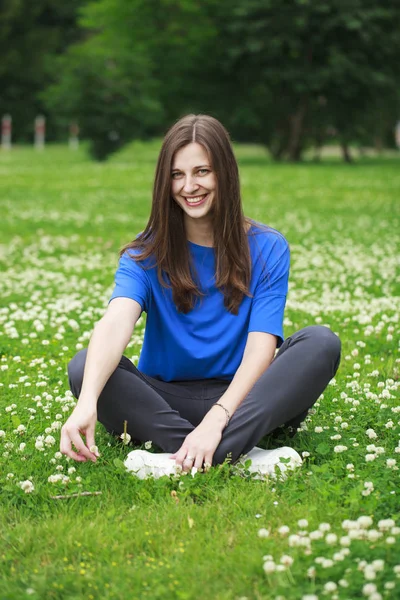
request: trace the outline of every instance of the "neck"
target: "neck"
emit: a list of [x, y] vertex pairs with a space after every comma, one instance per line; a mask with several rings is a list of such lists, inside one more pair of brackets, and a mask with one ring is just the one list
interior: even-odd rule
[[214, 239], [213, 230], [212, 226], [211, 219], [205, 217], [204, 219], [185, 219], [185, 227], [187, 239], [193, 243], [203, 246], [212, 247], [214, 246]]

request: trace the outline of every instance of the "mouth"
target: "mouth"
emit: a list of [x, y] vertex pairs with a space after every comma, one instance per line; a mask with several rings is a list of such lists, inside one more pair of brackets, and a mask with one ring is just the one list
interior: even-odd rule
[[189, 197], [184, 197], [185, 203], [189, 206], [193, 207], [202, 205], [207, 199], [209, 195], [209, 193], [205, 194]]

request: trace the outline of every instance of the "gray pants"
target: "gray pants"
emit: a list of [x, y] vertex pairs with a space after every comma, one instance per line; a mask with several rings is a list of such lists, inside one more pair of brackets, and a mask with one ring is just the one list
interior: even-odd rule
[[[341, 344], [339, 338], [326, 327], [309, 325], [286, 339], [268, 368], [257, 381], [236, 411], [223, 433], [221, 441], [214, 455], [213, 464], [222, 463], [229, 453], [233, 463], [241, 454], [249, 452], [261, 439], [283, 425], [297, 428], [336, 372], [339, 365]], [[163, 382], [141, 373], [127, 357], [123, 356], [117, 368], [107, 382], [98, 400], [98, 419], [110, 433], [121, 434], [126, 419], [128, 433], [139, 442], [151, 441], [166, 452], [174, 453], [180, 448], [186, 437], [201, 421], [213, 404], [218, 401], [229, 385], [229, 381], [216, 379], [185, 381]], [[82, 350], [69, 362], [68, 369], [71, 390], [76, 398], [80, 395], [87, 350]]]

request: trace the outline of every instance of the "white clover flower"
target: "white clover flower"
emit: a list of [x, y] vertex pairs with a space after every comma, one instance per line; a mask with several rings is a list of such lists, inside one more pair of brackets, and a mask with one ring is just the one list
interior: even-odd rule
[[340, 545], [345, 547], [349, 547], [351, 544], [351, 538], [348, 536], [342, 536], [340, 539]]
[[288, 541], [290, 547], [294, 547], [300, 545], [300, 540], [301, 540], [300, 536], [296, 534], [293, 534], [289, 536]]
[[283, 555], [280, 559], [280, 562], [287, 567], [289, 567], [293, 564], [294, 560], [291, 556], [287, 555]]
[[267, 574], [271, 574], [272, 573], [276, 570], [276, 566], [274, 561], [265, 561], [263, 565], [264, 572]]
[[344, 579], [340, 579], [339, 582], [338, 582], [341, 587], [347, 588], [349, 585], [349, 583]]
[[350, 463], [346, 465], [346, 469], [352, 471], [354, 471], [354, 464]]
[[315, 530], [310, 532], [309, 536], [311, 540], [318, 540], [323, 538], [323, 532], [319, 530]]
[[399, 535], [400, 533], [400, 527], [392, 527], [391, 530], [391, 534], [394, 535]]
[[62, 479], [62, 474], [52, 474], [54, 475], [50, 475], [47, 480], [50, 483], [56, 483]]
[[29, 480], [27, 480], [19, 482], [19, 485], [21, 488], [26, 494], [31, 492], [34, 491], [34, 487], [33, 483]]
[[337, 535], [333, 533], [328, 533], [325, 538], [325, 542], [329, 545], [332, 545], [336, 543], [338, 538], [337, 539]]
[[307, 594], [302, 596], [302, 600], [318, 600], [318, 596], [313, 594]]
[[49, 435], [48, 434], [44, 440], [44, 444], [48, 447], [49, 447], [53, 446], [56, 442], [55, 438], [53, 436]]
[[314, 428], [314, 432], [317, 433], [322, 433], [323, 431], [323, 427], [319, 426], [318, 426]]
[[341, 453], [346, 451], [347, 449], [348, 451], [348, 447], [344, 445], [338, 445], [334, 447], [334, 452], [337, 453]]
[[389, 468], [393, 468], [396, 464], [396, 459], [387, 459], [386, 462], [387, 467]]
[[385, 425], [385, 426], [387, 429], [395, 427], [394, 426], [394, 422], [391, 420], [389, 420]]
[[365, 457], [365, 461], [367, 462], [371, 462], [376, 459], [377, 454], [366, 454]]
[[376, 572], [377, 571], [383, 571], [385, 565], [384, 560], [380, 559], [375, 559], [371, 563]]
[[384, 587], [386, 590], [390, 590], [394, 589], [396, 584], [395, 583], [394, 581], [387, 581], [389, 582], [385, 582]]
[[145, 445], [145, 449], [148, 450], [151, 448], [152, 448], [152, 441], [146, 441], [144, 445]]
[[366, 430], [366, 435], [371, 439], [376, 439], [378, 437], [375, 431], [371, 428]]
[[328, 523], [324, 523], [324, 522], [320, 524], [318, 528], [320, 530], [318, 531], [325, 532], [330, 531], [331, 527], [332, 526]]
[[131, 442], [131, 438], [130, 434], [126, 433], [122, 433], [119, 437], [120, 437], [125, 445], [129, 444], [130, 440]]
[[0, 438], [4, 438], [5, 436], [6, 435], [4, 430], [0, 430]]
[[14, 474], [12, 473], [8, 473], [6, 476], [7, 479], [10, 479], [14, 478]]
[[[307, 576], [310, 578], [314, 578], [316, 574], [316, 570], [314, 566], [312, 566], [307, 569]], [[304, 600], [305, 596], [303, 596], [303, 600]], [[313, 597], [316, 598], [316, 596]]]
[[333, 592], [337, 590], [337, 584], [331, 581], [329, 582], [327, 582], [324, 586], [324, 590], [328, 592]]
[[323, 559], [321, 562], [321, 566], [324, 568], [330, 568], [334, 565], [334, 561], [331, 559]]
[[386, 538], [386, 543], [392, 545], [396, 543], [396, 541], [395, 537], [391, 536], [390, 536]]
[[390, 519], [383, 519], [379, 521], [378, 522], [378, 526], [379, 530], [384, 531], [386, 531], [395, 526], [395, 522], [394, 520], [389, 518]]
[[16, 429], [17, 432], [21, 434], [25, 433], [26, 429], [26, 428], [27, 427], [22, 424], [20, 424]]
[[364, 575], [365, 579], [370, 580], [372, 580], [376, 579], [376, 573], [374, 569], [371, 565], [367, 565], [364, 570]]
[[379, 538], [383, 536], [383, 534], [375, 529], [374, 529], [367, 531], [367, 539], [370, 541], [374, 542], [378, 540]]
[[298, 520], [298, 524], [297, 522], [299, 528], [304, 529], [308, 527], [308, 520], [306, 519], [302, 519]]
[[278, 528], [278, 533], [282, 535], [287, 535], [289, 533], [290, 529], [288, 526], [284, 525]]
[[267, 538], [269, 536], [270, 532], [269, 530], [265, 528], [260, 528], [258, 532], [258, 537], [263, 538]]
[[365, 515], [361, 515], [357, 520], [357, 521], [361, 528], [366, 529], [372, 525], [373, 523], [373, 519], [370, 517]]
[[368, 596], [369, 596], [375, 592], [377, 591], [377, 586], [373, 583], [368, 583], [363, 586], [362, 591], [363, 595]]

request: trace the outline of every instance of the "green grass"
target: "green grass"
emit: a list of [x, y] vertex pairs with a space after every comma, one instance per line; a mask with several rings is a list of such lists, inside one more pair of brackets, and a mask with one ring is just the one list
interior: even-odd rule
[[[400, 440], [399, 383], [399, 222], [400, 160], [367, 158], [350, 167], [333, 158], [319, 164], [271, 164], [261, 147], [237, 147], [246, 214], [279, 229], [290, 241], [292, 256], [290, 287], [285, 320], [285, 335], [312, 323], [326, 324], [342, 337], [342, 367], [295, 438], [264, 438], [263, 447], [289, 443], [305, 455], [304, 466], [285, 480], [255, 481], [240, 476], [227, 464], [192, 477], [140, 481], [125, 473], [120, 464], [130, 449], [111, 437], [98, 425], [96, 440], [102, 456], [95, 464], [75, 464], [58, 455], [59, 426], [72, 410], [65, 366], [79, 348], [87, 345], [93, 325], [102, 315], [112, 289], [118, 249], [144, 227], [150, 210], [152, 180], [159, 143], [134, 143], [102, 165], [90, 162], [83, 147], [77, 153], [56, 145], [39, 153], [28, 147], [0, 153], [1, 246], [0, 373], [0, 484], [1, 488], [0, 599], [148, 599], [299, 600], [306, 594], [343, 600], [363, 597], [363, 585], [375, 584], [382, 597], [400, 596], [399, 538], [400, 512], [399, 486]], [[354, 533], [347, 553], [344, 519], [354, 520], [367, 515], [374, 521]], [[137, 358], [143, 335], [142, 323], [125, 353]], [[292, 566], [267, 574], [272, 558], [277, 565], [284, 554], [294, 558]], [[101, 495], [55, 500], [52, 495], [100, 491]], [[339, 539], [306, 534], [319, 529], [326, 522]], [[61, 472], [70, 480], [50, 484], [48, 477]], [[35, 490], [25, 494], [18, 482], [31, 480]], [[290, 528], [292, 538], [277, 530], [284, 524]], [[373, 484], [373, 492], [363, 496], [366, 481]], [[40, 436], [52, 436], [40, 451]], [[365, 431], [372, 428], [378, 437], [370, 440]], [[259, 529], [269, 529], [269, 537], [259, 537]], [[363, 564], [382, 559], [372, 570]], [[336, 445], [347, 446], [343, 453], [333, 451]], [[395, 466], [387, 466], [387, 459], [397, 459]], [[366, 454], [376, 454], [375, 460], [366, 461]], [[390, 517], [397, 523], [381, 523]]]

